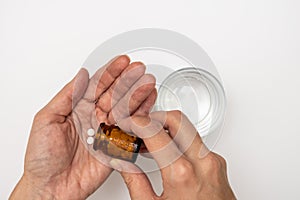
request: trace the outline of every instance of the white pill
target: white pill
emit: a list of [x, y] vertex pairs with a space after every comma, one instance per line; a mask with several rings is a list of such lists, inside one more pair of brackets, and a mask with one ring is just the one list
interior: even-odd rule
[[95, 133], [94, 129], [91, 128], [87, 130], [87, 135], [90, 136], [94, 136], [95, 134]]
[[88, 137], [87, 140], [87, 144], [91, 144], [90, 145], [94, 143], [94, 138], [92, 137]]

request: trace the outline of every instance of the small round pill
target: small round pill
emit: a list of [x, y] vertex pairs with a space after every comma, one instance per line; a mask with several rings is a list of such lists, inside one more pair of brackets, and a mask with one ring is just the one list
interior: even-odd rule
[[94, 129], [91, 128], [87, 130], [88, 137], [89, 136], [94, 136], [95, 134], [95, 133]]
[[94, 143], [94, 138], [92, 137], [88, 137], [87, 140], [87, 144], [91, 144], [90, 145]]

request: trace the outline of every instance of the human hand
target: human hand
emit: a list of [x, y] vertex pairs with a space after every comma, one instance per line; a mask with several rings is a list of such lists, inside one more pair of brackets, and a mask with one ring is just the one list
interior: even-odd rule
[[155, 194], [147, 177], [137, 166], [121, 161], [113, 160], [114, 168], [120, 172], [129, 190], [130, 195], [132, 200], [146, 200], [161, 199], [168, 200], [185, 199], [189, 200], [208, 199], [219, 200], [227, 199], [229, 200], [236, 199], [228, 181], [227, 175], [226, 162], [221, 156], [208, 150], [205, 146], [193, 125], [186, 116], [179, 111], [175, 111], [163, 112], [161, 111], [152, 113], [147, 117], [135, 116], [120, 121], [118, 125], [124, 130], [131, 131], [142, 138], [147, 148], [157, 163], [160, 168], [163, 185], [163, 193], [159, 196]]
[[119, 56], [100, 69], [89, 79], [88, 73], [85, 69], [81, 69], [74, 79], [69, 83], [41, 110], [35, 116], [30, 135], [25, 158], [24, 172], [21, 179], [11, 195], [10, 199], [85, 199], [99, 187], [106, 179], [112, 171], [110, 167], [100, 162], [90, 154], [84, 145], [80, 140], [79, 133], [86, 133], [88, 128], [97, 128], [100, 122], [113, 123], [122, 118], [135, 114], [141, 115], [148, 114], [156, 98], [155, 81], [153, 76], [145, 74], [145, 66], [138, 62], [130, 64], [130, 59], [126, 56]]

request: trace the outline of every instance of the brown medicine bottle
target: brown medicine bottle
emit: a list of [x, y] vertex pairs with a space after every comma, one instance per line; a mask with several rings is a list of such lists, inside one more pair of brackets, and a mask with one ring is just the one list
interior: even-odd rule
[[105, 123], [101, 123], [95, 136], [93, 147], [94, 150], [100, 150], [107, 155], [111, 157], [120, 159], [132, 162], [134, 163], [136, 161], [138, 153], [142, 143], [142, 139], [135, 136], [129, 134], [120, 129], [118, 126], [114, 125], [106, 125]]

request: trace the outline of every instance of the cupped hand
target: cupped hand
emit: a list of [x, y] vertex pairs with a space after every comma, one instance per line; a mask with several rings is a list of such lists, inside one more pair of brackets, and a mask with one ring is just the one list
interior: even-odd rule
[[105, 181], [112, 171], [110, 167], [102, 163], [89, 153], [84, 142], [86, 130], [90, 128], [96, 129], [100, 122], [113, 123], [121, 119], [135, 114], [140, 115], [147, 115], [153, 104], [156, 98], [155, 81], [154, 77], [145, 73], [145, 66], [139, 62], [130, 63], [128, 56], [119, 56], [100, 69], [89, 79], [88, 73], [85, 69], [81, 69], [73, 80], [69, 83], [42, 109], [35, 116], [28, 143], [25, 159], [24, 172], [21, 179], [11, 195], [10, 199], [85, 199], [99, 187]]
[[184, 114], [179, 111], [170, 111], [166, 112], [161, 111], [151, 113], [148, 117], [134, 116], [120, 121], [119, 125], [122, 129], [133, 132], [142, 138], [147, 148], [157, 163], [160, 168], [163, 186], [163, 193], [160, 195], [155, 194], [150, 182], [145, 174], [135, 165], [115, 160], [113, 162], [114, 168], [120, 172], [129, 190], [130, 195], [132, 200], [151, 200], [156, 199], [167, 200], [196, 200], [200, 199], [211, 200], [229, 200], [236, 199], [228, 181], [227, 175], [226, 162], [221, 156], [208, 150], [205, 146], [193, 125]]

